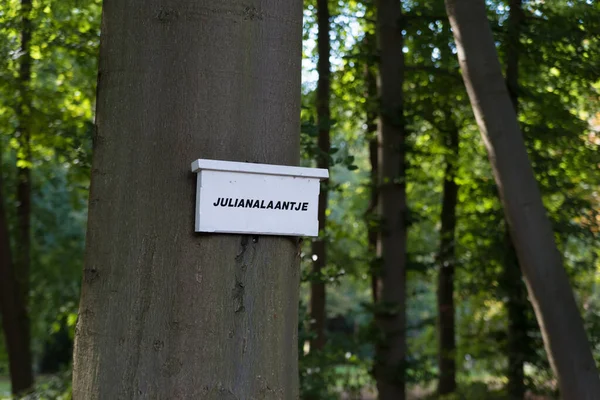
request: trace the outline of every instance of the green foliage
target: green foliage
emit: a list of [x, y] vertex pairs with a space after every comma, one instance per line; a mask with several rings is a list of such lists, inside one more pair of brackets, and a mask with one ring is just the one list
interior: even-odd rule
[[41, 379], [36, 386], [34, 393], [24, 397], [20, 400], [72, 400], [71, 375], [70, 369], [69, 370], [48, 378], [47, 380]]
[[[457, 161], [459, 193], [456, 266], [456, 289], [459, 378], [463, 383], [457, 398], [502, 398], [502, 393], [489, 393], [479, 381], [485, 376], [504, 378], [506, 366], [506, 313], [504, 305], [506, 290], [502, 275], [505, 252], [503, 215], [495, 184], [459, 72], [455, 49], [442, 2], [403, 2], [405, 14], [405, 118], [409, 132], [407, 151], [408, 162], [407, 187], [410, 212], [408, 298], [409, 343], [408, 380], [422, 384], [435, 381], [437, 370], [435, 281], [437, 274], [436, 260], [444, 160], [447, 154], [445, 136], [450, 129], [460, 130], [460, 155]], [[598, 45], [598, 9], [587, 2], [524, 2], [526, 21], [521, 35], [520, 74], [520, 119], [531, 159], [573, 284], [582, 305], [592, 340], [597, 343], [597, 315], [592, 310], [596, 300], [598, 253], [593, 247], [598, 240], [597, 220], [600, 157], [598, 136], [590, 130], [589, 120], [599, 112], [597, 75], [598, 61], [589, 56]], [[362, 285], [361, 297], [368, 304], [369, 271], [374, 260], [367, 250], [365, 213], [370, 191], [366, 125], [366, 114], [376, 108], [376, 100], [366, 98], [365, 71], [378, 59], [366, 42], [364, 32], [373, 32], [372, 2], [347, 2], [332, 22], [332, 38], [342, 57], [334, 66], [331, 105], [338, 123], [333, 130], [333, 140], [342, 140], [350, 145], [358, 170], [351, 176], [341, 175], [334, 169], [332, 179], [339, 189], [330, 198], [330, 219], [326, 232], [330, 248], [329, 264], [354, 265], [343, 275], [336, 275], [328, 289], [332, 297], [346, 286]], [[527, 371], [528, 386], [542, 390], [551, 377], [534, 315], [529, 311], [529, 336], [532, 342]], [[506, 57], [506, 36], [508, 9], [505, 2], [490, 2], [490, 14], [502, 58]], [[305, 27], [305, 39], [309, 44], [307, 53], [314, 62], [314, 26], [309, 22]], [[376, 341], [377, 331], [369, 328], [369, 317], [363, 317], [365, 343]], [[309, 110], [315, 95], [307, 85], [304, 105]], [[363, 311], [368, 315], [372, 310], [367, 306]]]
[[[368, 372], [370, 363], [365, 361], [365, 357], [370, 351], [358, 332], [352, 333], [329, 332], [326, 347], [321, 351], [308, 351], [307, 345], [313, 335], [308, 328], [310, 321], [305, 305], [301, 302], [300, 307], [299, 342], [300, 353], [299, 362], [301, 398], [309, 399], [339, 399], [342, 393], [356, 399], [364, 389], [373, 386], [372, 379]], [[348, 313], [344, 317], [349, 318]]]

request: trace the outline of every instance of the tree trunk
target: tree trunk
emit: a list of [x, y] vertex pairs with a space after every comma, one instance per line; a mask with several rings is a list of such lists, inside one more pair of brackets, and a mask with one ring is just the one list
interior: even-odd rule
[[528, 303], [527, 298], [526, 291], [519, 268], [515, 250], [508, 231], [506, 231], [505, 236], [504, 285], [507, 296], [507, 303], [506, 303], [508, 322], [507, 331], [507, 355], [508, 359], [507, 374], [508, 381], [507, 386], [508, 399], [513, 400], [523, 400], [525, 394], [524, 369], [524, 363], [527, 355], [530, 342], [527, 332], [529, 327], [527, 316]]
[[96, 120], [85, 266], [74, 354], [73, 395], [75, 399], [133, 399], [162, 398], [237, 399], [245, 398], [298, 399], [297, 343], [299, 271], [298, 244], [296, 238], [226, 234], [198, 234], [194, 232], [195, 176], [190, 171], [190, 161], [201, 158], [294, 165], [299, 161], [302, 0], [278, 1], [265, 0], [184, 2], [159, 0], [137, 1], [104, 2]]
[[523, 19], [522, 10], [522, 0], [509, 0], [509, 6], [510, 8], [508, 22], [506, 61], [506, 83], [511, 101], [516, 114], [518, 114], [519, 90], [519, 58], [521, 47], [520, 43], [521, 25]]
[[438, 358], [439, 372], [438, 393], [443, 396], [452, 393], [456, 390], [455, 329], [454, 284], [455, 260], [455, 244], [456, 212], [458, 196], [458, 186], [456, 182], [457, 167], [459, 148], [459, 135], [458, 128], [447, 112], [447, 119], [449, 127], [445, 133], [446, 151], [446, 167], [444, 177], [440, 237], [440, 248], [438, 257], [439, 267], [437, 295], [438, 307]]
[[[370, 176], [370, 188], [371, 186], [369, 211], [367, 215], [366, 221], [368, 228], [368, 244], [369, 254], [373, 256], [370, 267], [371, 273], [371, 292], [374, 305], [379, 301], [379, 294], [381, 282], [377, 252], [378, 225], [376, 219], [375, 214], [378, 202], [378, 141], [376, 136], [369, 140], [369, 158], [371, 167]], [[367, 123], [367, 133], [372, 134], [377, 132], [377, 124]]]
[[406, 231], [405, 144], [405, 132], [403, 110], [403, 73], [404, 67], [401, 2], [394, 0], [378, 0], [377, 5], [377, 21], [378, 49], [380, 58], [379, 77], [380, 115], [378, 129], [379, 151], [379, 195], [378, 212], [381, 222], [378, 238], [377, 254], [380, 261], [381, 284], [376, 316], [376, 320], [382, 336], [376, 348], [375, 373], [380, 400], [396, 399], [405, 399], [405, 362], [406, 348], [405, 319]]
[[558, 378], [560, 389], [565, 400], [576, 400], [595, 399], [600, 391], [600, 380], [577, 306], [554, 239], [552, 228], [541, 199], [541, 194], [531, 167], [513, 106], [504, 80], [494, 44], [494, 39], [486, 15], [485, 3], [481, 0], [446, 0], [446, 6], [456, 43], [464, 80], [481, 133], [487, 149], [510, 228], [510, 232], [540, 327], [551, 365]]
[[15, 259], [18, 283], [22, 291], [26, 309], [29, 295], [31, 232], [31, 129], [31, 113], [32, 105], [30, 89], [32, 60], [30, 50], [30, 45], [32, 33], [32, 25], [31, 16], [32, 4], [31, 0], [21, 0], [22, 23], [19, 74], [19, 85], [20, 91], [19, 106], [17, 114], [18, 118], [18, 141], [19, 145], [17, 173], [17, 204], [18, 236]]
[[9, 230], [3, 203], [4, 199], [0, 187], [0, 247], [1, 251], [0, 280], [1, 285], [0, 308], [9, 361], [9, 367], [13, 394], [23, 394], [32, 390], [34, 383], [32, 364], [30, 323], [28, 312], [30, 253], [31, 183], [30, 174], [31, 160], [30, 133], [31, 101], [30, 88], [32, 59], [30, 52], [30, 46], [32, 31], [31, 13], [32, 5], [31, 0], [21, 0], [21, 41], [19, 73], [19, 101], [17, 111], [18, 123], [19, 163], [17, 167], [17, 227], [16, 254], [13, 262], [10, 246]]
[[[318, 143], [319, 153], [317, 157], [317, 164], [319, 168], [329, 168], [330, 135], [330, 61], [329, 16], [328, 0], [317, 0], [318, 35], [317, 42], [319, 56], [317, 66], [319, 77], [317, 87], [317, 97]], [[328, 181], [324, 181], [321, 185], [318, 210], [320, 236], [313, 241], [312, 252], [317, 259], [313, 259], [313, 279], [311, 283], [311, 318], [314, 337], [311, 341], [311, 349], [320, 350], [325, 346], [326, 296], [325, 280], [322, 274], [327, 261], [326, 239], [324, 233], [326, 222], [326, 215], [328, 196]]]
[[8, 224], [4, 207], [4, 198], [2, 188], [2, 181], [0, 172], [0, 310], [9, 364], [9, 370], [11, 379], [12, 393], [16, 395], [25, 393], [31, 390], [33, 386], [32, 360], [30, 346], [29, 320], [21, 290], [16, 283], [16, 272], [12, 260]]
[[379, 264], [376, 256], [377, 250], [377, 242], [379, 226], [377, 219], [376, 211], [378, 202], [378, 172], [379, 156], [378, 158], [379, 147], [377, 135], [377, 78], [373, 67], [370, 62], [372, 56], [375, 52], [375, 38], [372, 34], [366, 33], [364, 40], [368, 56], [364, 66], [365, 92], [365, 106], [366, 128], [365, 135], [368, 141], [369, 147], [370, 179], [370, 196], [369, 205], [365, 217], [367, 229], [368, 249], [373, 258], [370, 267], [372, 300], [375, 305], [378, 301], [378, 295], [380, 283]]
[[[529, 344], [528, 335], [527, 311], [528, 305], [525, 287], [521, 275], [515, 249], [509, 234], [507, 222], [505, 236], [504, 284], [507, 297], [507, 315], [508, 319], [507, 340], [507, 351], [508, 361], [507, 376], [508, 380], [507, 387], [508, 396], [512, 400], [523, 400], [525, 393], [524, 370], [524, 364]], [[508, 90], [514, 110], [518, 116], [519, 88], [519, 69], [520, 37], [522, 15], [521, 0], [510, 0], [510, 6], [507, 37], [506, 81]]]

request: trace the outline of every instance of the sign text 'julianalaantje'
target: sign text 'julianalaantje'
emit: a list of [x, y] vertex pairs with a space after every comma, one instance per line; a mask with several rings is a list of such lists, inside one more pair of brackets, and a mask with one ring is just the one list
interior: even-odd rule
[[287, 210], [292, 211], [308, 211], [309, 202], [279, 201], [268, 201], [255, 199], [233, 198], [229, 198], [219, 197], [216, 202], [212, 202], [214, 207], [245, 208], [264, 209]]
[[319, 233], [318, 209], [320, 181], [328, 178], [329, 173], [326, 169], [205, 159], [196, 159], [191, 166], [192, 172], [197, 173], [196, 194], [195, 232], [266, 235], [307, 236], [317, 237]]

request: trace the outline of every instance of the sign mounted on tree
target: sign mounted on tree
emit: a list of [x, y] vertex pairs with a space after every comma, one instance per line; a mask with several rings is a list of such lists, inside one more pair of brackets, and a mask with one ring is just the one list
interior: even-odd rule
[[328, 170], [323, 169], [199, 159], [192, 163], [192, 172], [197, 173], [195, 232], [234, 233], [242, 233], [272, 235], [307, 236], [318, 236], [318, 200], [320, 189], [320, 181], [329, 177]]

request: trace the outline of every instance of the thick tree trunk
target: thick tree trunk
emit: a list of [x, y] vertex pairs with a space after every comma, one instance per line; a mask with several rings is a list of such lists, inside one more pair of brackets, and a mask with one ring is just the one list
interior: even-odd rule
[[[507, 389], [508, 396], [512, 400], [523, 400], [525, 393], [524, 370], [524, 364], [529, 344], [527, 332], [528, 327], [527, 320], [527, 311], [528, 305], [525, 287], [521, 275], [515, 249], [509, 234], [507, 222], [505, 237], [504, 284], [507, 297], [507, 315], [508, 319], [507, 332], [507, 351], [508, 359], [507, 376], [508, 380]], [[520, 38], [522, 15], [521, 0], [510, 0], [509, 4], [510, 8], [508, 22], [506, 61], [506, 83], [513, 107], [518, 116], [519, 88], [519, 70]]]
[[456, 182], [456, 176], [459, 147], [459, 135], [458, 128], [448, 115], [449, 128], [445, 133], [446, 151], [446, 168], [444, 177], [440, 237], [440, 248], [438, 256], [439, 268], [437, 293], [438, 309], [438, 359], [439, 371], [438, 394], [443, 395], [452, 393], [456, 390], [455, 331], [454, 284], [455, 260], [455, 244], [456, 212], [458, 196], [458, 186]]
[[404, 66], [401, 3], [397, 0], [378, 0], [377, 5], [377, 24], [378, 48], [380, 59], [379, 93], [380, 97], [380, 114], [378, 130], [379, 150], [379, 196], [378, 211], [381, 221], [378, 239], [377, 254], [380, 261], [381, 284], [376, 319], [382, 338], [376, 348], [375, 374], [380, 400], [396, 399], [405, 399], [405, 373], [406, 337], [405, 328], [406, 224], [405, 147], [405, 132], [403, 112], [403, 78]]
[[74, 355], [73, 397], [77, 399], [133, 399], [162, 398], [237, 399], [247, 398], [298, 399], [297, 343], [299, 271], [298, 244], [295, 238], [285, 237], [194, 233], [195, 176], [190, 172], [190, 161], [202, 158], [295, 165], [299, 163], [300, 91], [302, 15], [302, 0], [277, 1], [267, 0], [182, 2], [170, 0], [104, 2], [98, 89], [98, 99], [84, 276]]
[[552, 228], [541, 199], [541, 194], [531, 167], [513, 106], [501, 70], [494, 44], [494, 39], [486, 15], [484, 0], [446, 0], [446, 8], [452, 26], [464, 79], [474, 112], [491, 161], [519, 261], [542, 333], [552, 368], [556, 373], [563, 398], [567, 400], [595, 399], [600, 391], [600, 380], [577, 306], [554, 239]]
[[31, 390], [33, 386], [32, 359], [30, 347], [29, 320], [22, 291], [17, 283], [16, 271], [12, 262], [8, 224], [4, 207], [4, 198], [2, 188], [2, 181], [0, 172], [0, 311], [2, 319], [2, 324], [8, 356], [10, 377], [13, 395], [22, 394]]
[[[317, 42], [319, 56], [317, 66], [319, 76], [317, 90], [318, 146], [320, 153], [317, 157], [317, 164], [319, 168], [329, 168], [330, 132], [330, 63], [329, 59], [330, 51], [330, 43], [329, 34], [330, 28], [328, 0], [317, 0], [318, 35]], [[328, 196], [328, 181], [324, 181], [321, 186], [318, 213], [320, 237], [313, 242], [312, 253], [317, 258], [313, 260], [313, 280], [311, 284], [311, 312], [312, 326], [314, 337], [311, 342], [311, 349], [320, 350], [325, 346], [326, 296], [325, 281], [322, 276], [322, 270], [326, 266], [327, 258], [326, 240], [324, 233], [326, 222], [326, 215]]]

